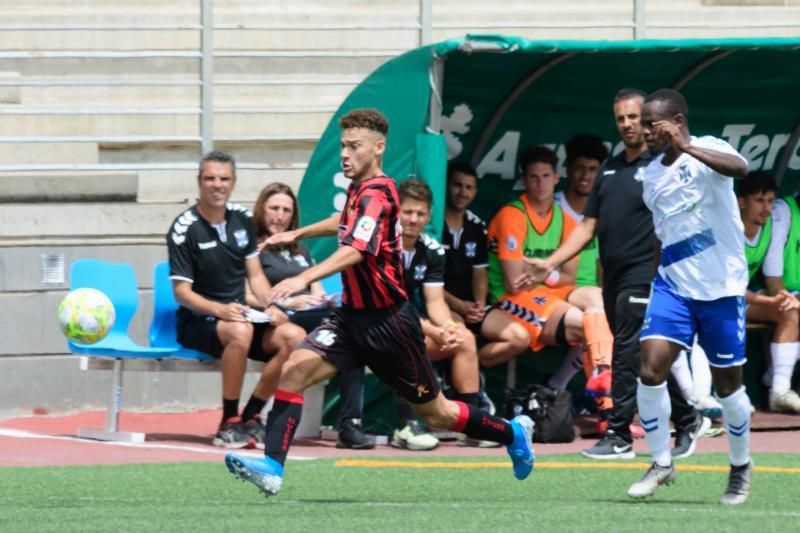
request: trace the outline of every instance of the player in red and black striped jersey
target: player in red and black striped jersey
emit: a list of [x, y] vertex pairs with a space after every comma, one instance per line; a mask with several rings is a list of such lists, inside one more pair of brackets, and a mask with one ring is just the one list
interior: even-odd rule
[[271, 289], [267, 299], [274, 302], [302, 290], [310, 283], [342, 271], [344, 292], [343, 306], [334, 312], [329, 322], [312, 331], [292, 354], [284, 367], [275, 400], [267, 421], [264, 460], [228, 454], [225, 461], [231, 473], [252, 482], [267, 494], [277, 494], [282, 484], [284, 462], [302, 411], [303, 392], [307, 387], [364, 364], [412, 404], [416, 413], [430, 426], [464, 433], [473, 439], [493, 441], [507, 445], [516, 477], [523, 480], [532, 471], [534, 459], [531, 440], [534, 425], [528, 417], [520, 416], [510, 422], [490, 415], [471, 405], [446, 399], [441, 392], [426, 352], [418, 311], [409, 301], [403, 283], [401, 234], [398, 196], [394, 181], [384, 175], [381, 169], [389, 122], [377, 110], [353, 110], [340, 118], [342, 173], [353, 181], [348, 190], [344, 213], [300, 229], [271, 236], [266, 245], [287, 244], [303, 238], [338, 234], [340, 246], [330, 257], [295, 277], [283, 280]]

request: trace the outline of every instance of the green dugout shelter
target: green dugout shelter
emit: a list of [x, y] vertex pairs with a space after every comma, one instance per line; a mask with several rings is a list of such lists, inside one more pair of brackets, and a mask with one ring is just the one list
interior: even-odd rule
[[[477, 166], [480, 192], [472, 208], [487, 221], [500, 206], [520, 194], [516, 161], [519, 151], [529, 144], [548, 144], [564, 160], [564, 143], [575, 133], [590, 133], [604, 138], [614, 154], [622, 149], [612, 114], [613, 97], [621, 87], [635, 87], [647, 91], [668, 87], [680, 90], [688, 99], [690, 128], [695, 135], [709, 134], [727, 139], [750, 163], [751, 168], [772, 171], [786, 192], [795, 189], [800, 172], [800, 38], [699, 40], [594, 41], [535, 41], [499, 35], [475, 35], [418, 48], [385, 63], [358, 85], [338, 109], [321, 138], [302, 181], [299, 196], [304, 225], [343, 210], [348, 182], [340, 173], [338, 118], [354, 108], [375, 107], [391, 121], [383, 170], [400, 181], [414, 175], [428, 181], [435, 194], [431, 233], [440, 236], [443, 219], [445, 170], [447, 161], [467, 161]], [[389, 390], [374, 380], [367, 380], [365, 396], [366, 427], [375, 432], [389, 432], [395, 415]], [[531, 358], [518, 358], [517, 374], [525, 383], [551, 366], [555, 369], [560, 358], [552, 349]], [[505, 365], [487, 371], [489, 393], [498, 401], [502, 397]], [[338, 390], [332, 382], [328, 387], [324, 411], [326, 423], [335, 423]], [[310, 243], [318, 261], [333, 251], [337, 242], [331, 238]], [[746, 382], [752, 395], [756, 393], [763, 365], [747, 373]]]
[[[347, 180], [340, 174], [338, 118], [354, 108], [375, 107], [386, 115], [391, 123], [383, 169], [399, 181], [416, 175], [431, 184], [436, 199], [430, 231], [439, 236], [443, 219], [445, 167], [448, 161], [469, 161], [478, 168], [480, 193], [473, 208], [487, 220], [499, 206], [519, 194], [517, 155], [527, 144], [549, 144], [564, 160], [564, 143], [575, 133], [593, 133], [605, 139], [614, 153], [622, 149], [612, 116], [612, 100], [618, 89], [633, 86], [648, 92], [665, 86], [680, 90], [688, 99], [690, 127], [694, 135], [709, 134], [725, 138], [750, 161], [751, 168], [772, 171], [786, 192], [795, 188], [800, 170], [800, 103], [800, 38], [612, 41], [535, 41], [500, 35], [473, 35], [414, 49], [385, 63], [358, 85], [339, 108], [325, 130], [307, 168], [299, 191], [303, 225], [319, 220], [343, 209]], [[318, 260], [335, 249], [333, 238], [310, 243]]]

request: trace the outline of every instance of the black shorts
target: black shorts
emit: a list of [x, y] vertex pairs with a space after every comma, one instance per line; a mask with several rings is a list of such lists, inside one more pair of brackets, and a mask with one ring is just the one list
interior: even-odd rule
[[436, 398], [440, 390], [436, 376], [426, 352], [419, 314], [415, 307], [409, 301], [385, 310], [364, 310], [338, 309], [334, 311], [329, 322], [321, 325], [309, 334], [297, 348], [308, 349], [318, 354], [333, 365], [342, 373], [362, 365], [368, 366], [376, 376], [390, 386], [409, 402], [417, 404], [425, 403]]
[[[223, 348], [216, 330], [218, 318], [211, 316], [205, 316], [179, 310], [177, 314], [177, 341], [186, 348], [192, 349], [206, 353], [218, 359], [222, 356]], [[248, 353], [248, 359], [266, 362], [271, 359], [274, 353], [265, 354], [262, 349], [262, 340], [265, 332], [273, 326], [263, 323], [252, 324], [254, 328], [253, 338]]]

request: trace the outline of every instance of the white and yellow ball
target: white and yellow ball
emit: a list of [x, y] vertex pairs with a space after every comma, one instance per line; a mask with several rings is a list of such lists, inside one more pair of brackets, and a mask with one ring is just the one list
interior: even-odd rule
[[104, 338], [112, 328], [115, 321], [115, 309], [109, 298], [101, 291], [90, 288], [81, 288], [70, 292], [61, 302], [58, 307], [58, 314], [61, 330], [67, 338], [76, 343], [83, 344], [95, 344]]

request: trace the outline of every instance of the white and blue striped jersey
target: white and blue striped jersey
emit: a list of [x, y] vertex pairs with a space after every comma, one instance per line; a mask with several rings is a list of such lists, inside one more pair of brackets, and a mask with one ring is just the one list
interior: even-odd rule
[[[639, 169], [635, 178], [643, 183], [643, 200], [653, 214], [655, 232], [661, 243], [661, 254], [658, 272], [667, 285], [679, 295], [697, 300], [708, 301], [730, 296], [743, 296], [748, 282], [748, 268], [744, 253], [744, 230], [731, 178], [720, 174], [688, 154], [683, 153], [669, 167], [662, 164], [663, 154], [654, 158], [648, 166]], [[711, 136], [690, 139], [692, 145], [738, 156], [745, 162], [747, 161], [726, 142]]]

